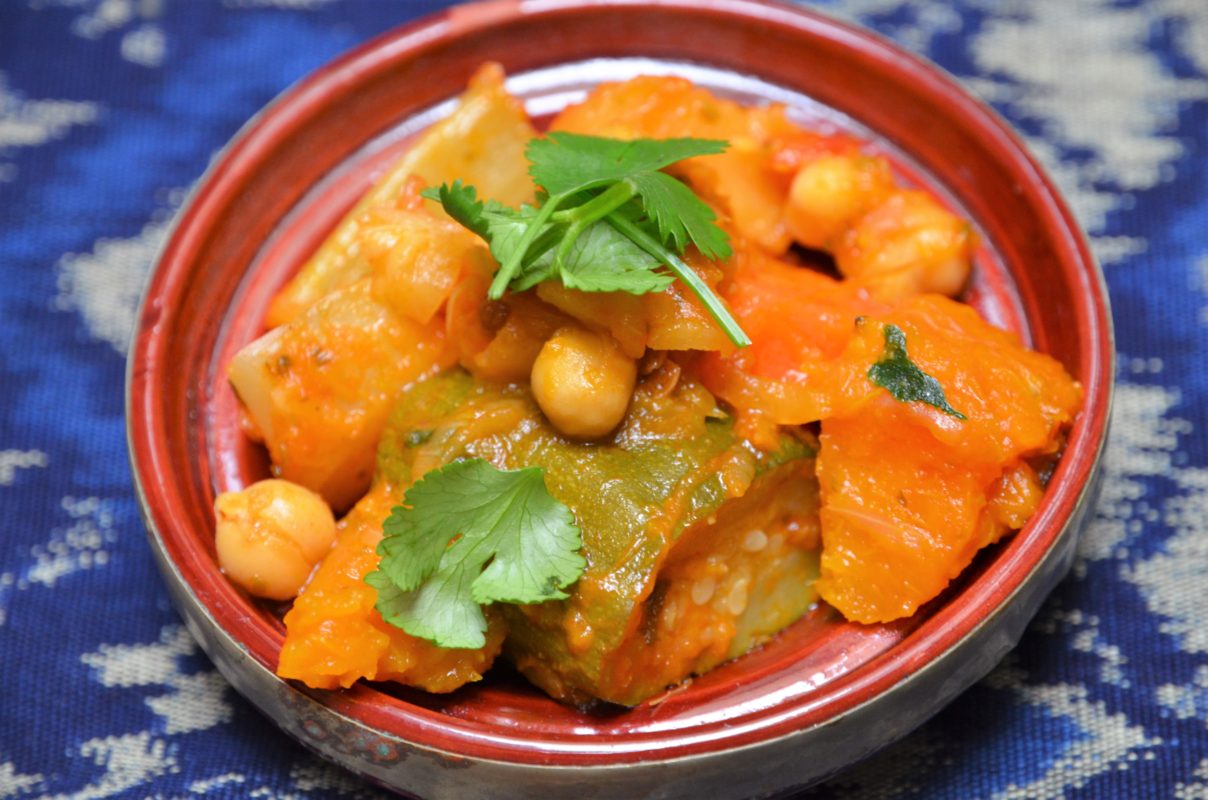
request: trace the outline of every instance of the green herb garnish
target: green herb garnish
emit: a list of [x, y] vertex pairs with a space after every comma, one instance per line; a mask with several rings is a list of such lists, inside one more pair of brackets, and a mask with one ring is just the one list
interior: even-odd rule
[[570, 509], [548, 494], [541, 467], [501, 471], [482, 459], [461, 460], [428, 473], [406, 491], [403, 505], [394, 507], [384, 526], [385, 534], [376, 551], [382, 557], [378, 569], [364, 578], [378, 592], [377, 609], [388, 623], [445, 648], [482, 648], [487, 624], [481, 606], [495, 602], [532, 603], [567, 597], [562, 590], [577, 580], [587, 564], [580, 553], [581, 535]]
[[680, 257], [691, 243], [707, 258], [724, 259], [732, 254], [727, 234], [715, 224], [715, 213], [681, 181], [659, 170], [686, 158], [721, 153], [728, 145], [723, 141], [685, 138], [661, 140], [640, 139], [627, 141], [559, 132], [531, 141], [526, 151], [533, 180], [544, 190], [540, 204], [513, 209], [492, 200], [480, 200], [475, 189], [458, 181], [425, 190], [423, 196], [439, 201], [450, 216], [488, 242], [500, 267], [487, 294], [497, 300], [508, 288], [519, 292], [545, 280], [558, 280], [571, 289], [639, 294], [665, 290], [677, 276], [701, 301], [730, 339], [740, 347], [751, 342], [711, 288]]
[[926, 373], [909, 359], [906, 348], [906, 337], [902, 329], [892, 323], [884, 327], [885, 356], [869, 368], [868, 375], [871, 382], [887, 390], [899, 402], [923, 402], [959, 420], [965, 420], [966, 416], [949, 405], [942, 387], [936, 379]]

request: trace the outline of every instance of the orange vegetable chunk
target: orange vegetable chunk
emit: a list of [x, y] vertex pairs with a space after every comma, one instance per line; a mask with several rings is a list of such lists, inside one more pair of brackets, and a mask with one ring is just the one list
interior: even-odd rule
[[335, 510], [349, 507], [370, 485], [377, 442], [396, 397], [411, 381], [451, 365], [455, 357], [444, 336], [442, 319], [423, 325], [399, 315], [377, 297], [369, 279], [330, 294], [289, 323], [271, 331], [238, 351], [228, 368], [228, 378], [245, 407], [251, 424], [266, 446], [274, 466], [274, 475], [298, 483], [322, 495]]
[[[629, 357], [638, 358], [648, 349], [684, 351], [690, 350], [731, 352], [733, 347], [725, 333], [712, 318], [699, 300], [678, 279], [664, 291], [640, 295], [585, 292], [567, 288], [556, 282], [541, 283], [535, 291], [541, 299], [591, 327], [610, 333]], [[723, 275], [720, 268], [691, 248], [684, 259], [710, 287], [716, 285]]]
[[336, 542], [285, 616], [287, 632], [276, 673], [282, 677], [300, 680], [312, 688], [331, 689], [350, 686], [358, 679], [396, 681], [440, 694], [480, 679], [499, 652], [504, 634], [503, 624], [491, 616], [486, 645], [480, 649], [446, 649], [414, 637], [384, 621], [374, 607], [377, 592], [363, 581], [364, 576], [376, 569], [380, 559], [375, 549], [382, 536], [382, 525], [396, 501], [388, 484], [379, 484], [340, 522]]
[[420, 324], [427, 324], [443, 307], [457, 285], [469, 274], [490, 276], [496, 268], [483, 241], [463, 227], [449, 220], [436, 217], [423, 210], [403, 210], [379, 205], [367, 212], [361, 220], [362, 236], [361, 250], [374, 278], [375, 293], [398, 314]]
[[857, 288], [814, 271], [785, 263], [738, 242], [729, 278], [721, 284], [721, 295], [752, 340], [752, 346], [729, 353], [706, 353], [699, 366], [706, 387], [740, 410], [761, 413], [777, 424], [794, 425], [815, 421], [831, 414], [846, 387], [848, 371], [839, 360], [856, 331], [857, 317], [884, 313], [889, 309]]
[[824, 545], [818, 589], [823, 598], [851, 620], [865, 623], [884, 622], [913, 614], [919, 605], [936, 596], [969, 562], [981, 545], [976, 536], [987, 485], [998, 475], [994, 464], [966, 464], [923, 428], [910, 424], [887, 400], [877, 404], [874, 412], [824, 422], [818, 465], [822, 501], [821, 520]]
[[461, 365], [477, 377], [503, 383], [526, 382], [542, 346], [554, 332], [568, 324], [571, 320], [556, 308], [542, 301], [534, 291], [507, 294], [497, 302], [487, 298], [488, 278], [480, 276], [468, 280], [459, 287], [450, 301], [446, 327], [449, 339], [457, 346]]
[[918, 402], [906, 404], [911, 418], [970, 462], [989, 460], [1003, 467], [1025, 456], [1054, 452], [1059, 444], [1059, 431], [1071, 422], [1081, 400], [1081, 389], [1060, 363], [1047, 355], [1026, 349], [1015, 334], [990, 325], [971, 307], [939, 295], [919, 295], [888, 314], [861, 326], [842, 358], [849, 372], [864, 378], [851, 377], [852, 385], [835, 414], [848, 414], [884, 391], [867, 380], [867, 368], [885, 355], [884, 324], [894, 323], [905, 333], [909, 358], [942, 385], [950, 405], [968, 417], [960, 421], [933, 407]]
[[968, 418], [963, 421], [921, 402], [900, 402], [867, 379], [867, 370], [884, 352], [884, 325], [870, 321], [863, 324], [843, 355], [851, 387], [833, 416], [823, 420], [818, 470], [822, 500], [823, 557], [818, 592], [849, 619], [867, 623], [888, 621], [909, 615], [935, 596], [970, 563], [977, 550], [1024, 523], [1040, 501], [1040, 481], [1023, 459], [1054, 452], [1081, 399], [1080, 388], [1053, 358], [1024, 349], [1015, 337], [984, 322], [972, 308], [936, 295], [920, 296], [883, 318], [906, 333], [908, 357], [942, 385], [948, 403]]
[[459, 179], [476, 186], [482, 195], [512, 205], [531, 200], [532, 187], [523, 153], [528, 141], [536, 135], [521, 102], [505, 90], [503, 69], [497, 64], [485, 63], [473, 75], [453, 114], [428, 129], [349, 211], [290, 282], [274, 298], [266, 315], [266, 327], [274, 327], [291, 321], [328, 294], [366, 275], [363, 228], [367, 212], [376, 207], [412, 207], [423, 203], [432, 212], [441, 214], [438, 203], [418, 200], [415, 190], [423, 185], [437, 185]]

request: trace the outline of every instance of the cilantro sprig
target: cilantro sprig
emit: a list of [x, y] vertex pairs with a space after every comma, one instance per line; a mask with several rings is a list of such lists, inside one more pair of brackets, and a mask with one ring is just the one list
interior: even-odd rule
[[566, 597], [565, 589], [579, 578], [585, 568], [580, 531], [570, 510], [547, 492], [541, 467], [501, 471], [482, 459], [459, 460], [429, 473], [406, 491], [403, 505], [393, 508], [377, 551], [381, 558], [378, 569], [364, 578], [378, 592], [377, 609], [388, 623], [445, 648], [476, 648], [484, 646], [487, 623], [481, 607], [495, 602], [533, 603]]
[[967, 419], [966, 415], [955, 409], [948, 403], [943, 388], [937, 379], [925, 372], [909, 358], [906, 347], [906, 337], [901, 328], [893, 324], [884, 326], [885, 356], [870, 367], [867, 374], [871, 382], [887, 390], [899, 402], [923, 402], [959, 420]]
[[487, 294], [497, 300], [508, 288], [518, 292], [547, 280], [558, 280], [568, 287], [584, 291], [641, 294], [662, 291], [678, 278], [696, 295], [729, 338], [738, 346], [748, 346], [751, 341], [712, 289], [680, 258], [690, 244], [709, 259], [723, 259], [732, 255], [727, 233], [716, 225], [716, 214], [687, 185], [660, 170], [684, 159], [724, 152], [727, 142], [691, 138], [618, 140], [556, 131], [527, 145], [532, 179], [543, 191], [539, 205], [510, 208], [490, 199], [479, 199], [475, 188], [458, 181], [425, 190], [424, 196], [439, 201], [452, 218], [487, 241], [500, 266]]

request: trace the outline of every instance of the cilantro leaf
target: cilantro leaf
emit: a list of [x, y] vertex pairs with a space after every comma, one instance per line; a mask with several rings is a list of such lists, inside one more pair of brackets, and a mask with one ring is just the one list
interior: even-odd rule
[[[453, 184], [443, 184], [439, 187], [430, 187], [421, 192], [421, 196], [439, 201], [444, 209], [455, 221], [473, 232], [488, 243], [493, 257], [501, 263], [513, 255], [536, 216], [536, 210], [526, 205], [518, 209], [511, 209], [493, 200], [482, 201], [477, 198], [477, 191], [475, 187], [462, 184], [461, 180], [455, 180]], [[553, 236], [545, 235], [555, 233], [553, 226], [546, 224], [534, 245], [529, 248], [531, 254], [539, 257], [557, 241]]]
[[892, 323], [884, 327], [885, 356], [869, 368], [868, 375], [871, 382], [887, 390], [899, 402], [923, 402], [959, 420], [966, 420], [966, 416], [949, 405], [942, 387], [936, 379], [925, 372], [909, 359], [906, 348], [906, 337], [902, 329]]
[[682, 253], [689, 243], [695, 244], [707, 258], [727, 258], [731, 252], [726, 233], [716, 226], [714, 212], [681, 181], [658, 170], [687, 158], [722, 153], [728, 145], [724, 141], [686, 138], [659, 140], [646, 139], [620, 140], [554, 131], [544, 139], [533, 139], [526, 150], [533, 179], [552, 195], [568, 194], [618, 183], [627, 184], [631, 194], [636, 194], [649, 217], [656, 223], [662, 240], [670, 242], [676, 252]]
[[563, 261], [561, 276], [564, 284], [569, 288], [595, 292], [623, 291], [634, 294], [663, 291], [674, 281], [675, 276], [655, 271], [661, 263], [602, 220], [593, 224], [578, 238], [574, 246]]
[[751, 342], [716, 293], [680, 257], [691, 243], [707, 258], [722, 259], [732, 255], [727, 233], [717, 225], [715, 212], [683, 182], [659, 170], [686, 158], [722, 153], [728, 145], [723, 141], [684, 138], [663, 140], [617, 140], [556, 131], [529, 144], [530, 173], [539, 186], [539, 206], [509, 209], [494, 201], [480, 201], [474, 188], [457, 182], [424, 191], [424, 196], [439, 200], [453, 218], [485, 240], [500, 265], [487, 294], [497, 300], [507, 290], [521, 291], [547, 280], [558, 280], [568, 287], [584, 291], [642, 293], [664, 291], [677, 277], [694, 293], [733, 342], [741, 347]]
[[647, 139], [621, 140], [563, 132], [552, 132], [545, 137], [532, 140], [525, 151], [531, 163], [530, 173], [536, 182], [551, 195], [563, 194], [613, 183], [645, 173], [655, 172], [679, 161], [696, 156], [718, 154], [727, 148], [725, 141], [684, 138], [659, 140]]
[[675, 275], [655, 271], [661, 263], [607, 223], [601, 221], [592, 224], [577, 238], [559, 265], [555, 266], [554, 254], [548, 252], [514, 280], [511, 286], [517, 290], [523, 290], [556, 272], [563, 284], [569, 288], [590, 292], [606, 292], [621, 291], [634, 294], [662, 291], [674, 281]]
[[376, 607], [386, 621], [410, 634], [448, 648], [476, 648], [484, 645], [487, 623], [480, 606], [496, 602], [535, 603], [568, 596], [562, 590], [578, 579], [587, 563], [579, 552], [582, 538], [570, 509], [551, 496], [545, 486], [542, 469], [534, 467], [511, 471], [497, 469], [482, 459], [458, 461], [428, 473], [406, 492], [403, 505], [395, 507], [384, 525], [385, 535], [377, 549], [381, 559], [378, 570], [364, 579], [379, 592]]
[[485, 240], [490, 240], [490, 229], [486, 217], [484, 203], [478, 199], [476, 187], [464, 185], [459, 178], [451, 184], [443, 184], [438, 187], [427, 187], [420, 193], [423, 197], [440, 202], [446, 213], [456, 221]]
[[716, 216], [712, 209], [679, 180], [661, 171], [630, 177], [635, 184], [644, 209], [656, 224], [662, 240], [670, 242], [675, 251], [682, 253], [689, 243], [695, 244], [702, 255], [710, 259], [726, 259], [732, 254], [727, 234], [715, 224]]
[[637, 245], [662, 263], [695, 294], [734, 344], [739, 347], [751, 346], [752, 341], [730, 314], [722, 301], [691, 267], [685, 263], [672, 251], [667, 248], [644, 228], [640, 221], [623, 213], [613, 213], [606, 218], [608, 223], [629, 238]]

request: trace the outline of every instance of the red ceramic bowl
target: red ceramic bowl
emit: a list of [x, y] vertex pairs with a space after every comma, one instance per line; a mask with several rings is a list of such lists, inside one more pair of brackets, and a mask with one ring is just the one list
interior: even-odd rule
[[[327, 757], [388, 786], [425, 797], [620, 796], [752, 796], [817, 782], [910, 731], [985, 673], [1007, 652], [1070, 563], [1078, 530], [1092, 500], [1110, 402], [1113, 354], [1109, 313], [1100, 275], [1068, 209], [1015, 134], [943, 73], [871, 34], [802, 10], [744, 0], [629, 2], [500, 1], [456, 8], [390, 33], [338, 59], [295, 87], [247, 126], [205, 178], [181, 214], [147, 290], [129, 361], [128, 418], [132, 463], [154, 551], [187, 626], [231, 683], [288, 732]], [[983, 241], [968, 299], [988, 317], [1060, 359], [1081, 382], [1087, 397], [1040, 510], [1020, 534], [983, 554], [944, 595], [912, 618], [892, 625], [858, 626], [820, 609], [761, 649], [729, 663], [656, 703], [601, 717], [558, 705], [506, 671], [445, 697], [363, 683], [344, 692], [312, 691], [273, 675], [284, 631], [275, 610], [251, 600], [226, 581], [214, 562], [212, 503], [216, 493], [264, 476], [265, 458], [241, 437], [223, 370], [233, 351], [257, 335], [267, 302], [354, 199], [419, 130], [446, 112], [474, 69], [486, 59], [502, 62], [534, 115], [549, 114], [600, 81], [653, 71], [681, 73], [722, 94], [750, 102], [780, 100], [807, 123], [852, 131], [889, 156], [905, 178], [926, 186], [976, 223]]]

